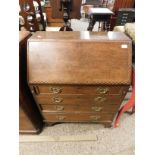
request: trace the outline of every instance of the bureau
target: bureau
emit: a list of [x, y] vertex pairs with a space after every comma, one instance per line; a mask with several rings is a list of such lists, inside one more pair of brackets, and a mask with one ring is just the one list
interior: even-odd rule
[[28, 67], [27, 71], [28, 75], [28, 81], [30, 89], [41, 113], [45, 122], [48, 124], [58, 122], [89, 122], [102, 123], [107, 127], [111, 126], [116, 115], [127, 92], [131, 82], [131, 67], [132, 61], [131, 41], [124, 33], [118, 32], [87, 32], [36, 32], [28, 41], [28, 56], [27, 61]]

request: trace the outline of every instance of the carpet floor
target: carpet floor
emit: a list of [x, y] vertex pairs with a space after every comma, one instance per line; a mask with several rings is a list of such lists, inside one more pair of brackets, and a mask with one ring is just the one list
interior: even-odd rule
[[58, 124], [54, 126], [49, 127], [45, 127], [43, 131], [39, 136], [51, 136], [84, 135], [96, 135], [97, 137], [97, 141], [74, 142], [40, 142], [22, 143], [22, 141], [19, 145], [20, 147], [19, 149], [20, 155], [134, 155], [134, 122], [134, 115], [124, 114], [122, 118], [121, 119], [121, 123], [119, 127], [117, 128], [106, 128], [101, 124], [93, 124], [85, 123], [87, 124], [77, 123], [68, 123]]

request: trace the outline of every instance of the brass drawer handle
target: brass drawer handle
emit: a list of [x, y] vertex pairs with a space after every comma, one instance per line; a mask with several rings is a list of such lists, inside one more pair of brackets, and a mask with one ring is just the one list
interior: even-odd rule
[[64, 106], [56, 106], [56, 110], [59, 111], [63, 111], [64, 110]]
[[94, 121], [96, 121], [100, 119], [102, 117], [100, 116], [90, 116], [90, 119]]
[[63, 120], [67, 117], [63, 116], [58, 116], [58, 118], [57, 116], [58, 120], [62, 121]]
[[106, 88], [101, 87], [97, 88], [97, 93], [101, 94], [105, 94], [109, 92], [109, 88]]
[[105, 101], [107, 99], [103, 97], [96, 97], [94, 100], [95, 102], [99, 102], [100, 103]]
[[93, 109], [95, 112], [99, 112], [104, 108], [100, 107], [92, 107], [92, 111]]
[[54, 97], [53, 100], [53, 102], [58, 103], [59, 103], [63, 102], [63, 98], [59, 97]]
[[62, 88], [58, 87], [50, 87], [49, 89], [53, 94], [57, 94], [62, 92]]

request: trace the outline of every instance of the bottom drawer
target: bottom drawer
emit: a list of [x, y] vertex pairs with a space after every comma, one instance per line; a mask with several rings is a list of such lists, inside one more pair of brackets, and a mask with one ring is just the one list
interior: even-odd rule
[[51, 113], [43, 112], [44, 120], [46, 122], [102, 122], [107, 121], [105, 122], [112, 121], [113, 121], [114, 115], [115, 114], [107, 114], [99, 113], [101, 114], [95, 113], [86, 113], [88, 114], [74, 113], [65, 114], [59, 113], [55, 114]]
[[117, 112], [119, 107], [121, 106], [117, 105], [112, 105], [114, 104], [108, 105], [104, 105], [106, 106], [100, 105], [100, 106], [92, 104], [85, 104], [69, 105], [65, 104], [67, 105], [40, 105], [42, 111], [45, 112], [56, 112], [54, 113], [63, 112], [69, 113], [76, 112], [87, 113], [96, 112], [109, 113], [113, 113]]

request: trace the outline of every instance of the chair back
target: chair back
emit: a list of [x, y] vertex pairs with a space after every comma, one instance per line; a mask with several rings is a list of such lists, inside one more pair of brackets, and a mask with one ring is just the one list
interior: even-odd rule
[[20, 17], [23, 19], [22, 22], [19, 23], [19, 28], [23, 27], [28, 31], [32, 32], [39, 31], [45, 31], [46, 23], [45, 23], [43, 14], [41, 6], [40, 0], [19, 0], [19, 4], [20, 8], [19, 13]]

